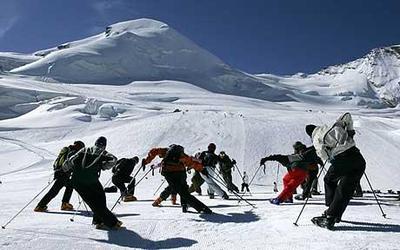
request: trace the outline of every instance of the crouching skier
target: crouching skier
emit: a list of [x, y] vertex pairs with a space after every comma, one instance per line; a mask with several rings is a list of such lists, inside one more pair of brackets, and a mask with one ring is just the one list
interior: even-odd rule
[[[138, 199], [134, 196], [135, 186], [135, 179], [131, 175], [134, 169], [135, 165], [139, 162], [139, 158], [136, 156], [132, 158], [122, 158], [118, 160], [116, 164], [112, 169], [113, 174], [112, 179], [112, 183], [118, 188], [120, 192], [124, 202], [136, 201]], [[105, 188], [105, 191], [114, 189], [113, 187]], [[129, 183], [126, 188], [125, 183]]]
[[314, 217], [311, 221], [318, 226], [332, 230], [335, 223], [340, 221], [343, 214], [352, 197], [357, 186], [365, 170], [366, 163], [360, 151], [356, 146], [353, 138], [355, 134], [352, 118], [350, 113], [345, 113], [331, 126], [326, 125], [322, 126], [316, 126], [311, 124], [306, 126], [306, 132], [311, 138], [319, 156], [325, 161], [329, 161], [331, 164], [324, 178], [325, 186], [325, 203], [328, 208], [322, 216]]
[[74, 188], [91, 209], [93, 213], [93, 224], [95, 224], [97, 229], [116, 229], [120, 228], [122, 224], [111, 211], [107, 208], [106, 201], [106, 197], [102, 186], [99, 180], [101, 170], [111, 169], [115, 164], [117, 160], [115, 156], [109, 153], [105, 150], [107, 142], [106, 137], [99, 137], [96, 141], [94, 146], [82, 149], [68, 160], [63, 166], [63, 171], [68, 171], [72, 170], [72, 183]]
[[47, 206], [50, 201], [57, 196], [57, 195], [62, 188], [65, 187], [64, 194], [62, 200], [61, 210], [71, 211], [73, 208], [72, 204], [69, 203], [73, 190], [72, 185], [70, 179], [71, 171], [65, 172], [62, 170], [62, 166], [70, 157], [76, 153], [81, 149], [85, 147], [84, 143], [81, 141], [75, 141], [74, 144], [67, 147], [62, 148], [58, 156], [53, 165], [55, 182], [51, 188], [48, 192], [40, 201], [37, 205], [34, 210], [36, 212], [43, 212], [47, 211]]
[[200, 171], [207, 175], [209, 174], [203, 169], [203, 165], [197, 160], [193, 157], [186, 155], [182, 146], [173, 144], [168, 147], [170, 148], [155, 148], [151, 149], [146, 158], [142, 160], [142, 164], [143, 168], [153, 160], [157, 156], [162, 157], [161, 168], [161, 174], [165, 177], [167, 182], [169, 186], [179, 194], [181, 198], [182, 210], [183, 212], [187, 212], [188, 205], [192, 207], [201, 213], [206, 213], [211, 214], [212, 212], [207, 206], [190, 194], [188, 190], [188, 186], [186, 180], [187, 177], [186, 172], [186, 166], [191, 167]]
[[[278, 197], [270, 200], [271, 203], [277, 205], [284, 202], [289, 203], [293, 203], [293, 194], [297, 187], [305, 180], [308, 175], [308, 168], [312, 165], [318, 164], [320, 160], [317, 155], [314, 147], [307, 148], [302, 142], [302, 150], [295, 154], [289, 155], [272, 155], [261, 159], [260, 165], [264, 165], [266, 161], [277, 161], [289, 170], [283, 178], [283, 182], [284, 188]], [[298, 146], [301, 142], [296, 142], [294, 146]]]

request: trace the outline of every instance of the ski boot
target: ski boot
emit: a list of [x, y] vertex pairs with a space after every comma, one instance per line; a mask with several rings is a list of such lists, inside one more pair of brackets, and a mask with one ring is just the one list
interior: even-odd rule
[[152, 204], [153, 207], [160, 207], [161, 203], [163, 200], [162, 201], [161, 197], [158, 197]]
[[[337, 223], [341, 222], [341, 216], [339, 217], [335, 217], [335, 223]], [[328, 217], [326, 209], [322, 214], [321, 217], [323, 217], [327, 218]]]
[[182, 211], [183, 213], [187, 213], [188, 211], [188, 206], [186, 204], [182, 204]]
[[62, 202], [61, 209], [61, 210], [66, 211], [73, 211], [74, 209], [72, 204], [66, 202]]
[[48, 207], [46, 206], [36, 206], [34, 210], [34, 212], [47, 212]]
[[335, 218], [331, 216], [323, 217], [325, 216], [319, 216], [311, 219], [312, 223], [318, 226], [323, 228], [327, 228], [329, 230], [334, 230]]
[[128, 194], [124, 196], [123, 201], [126, 202], [137, 201], [137, 199], [134, 195], [130, 194]]
[[215, 197], [214, 193], [208, 193], [210, 199], [214, 199]]
[[270, 203], [276, 205], [280, 205], [281, 202], [280, 202], [279, 198], [274, 198], [270, 200]]
[[177, 195], [175, 194], [176, 195], [171, 195], [171, 201], [172, 205], [178, 205], [177, 200]]

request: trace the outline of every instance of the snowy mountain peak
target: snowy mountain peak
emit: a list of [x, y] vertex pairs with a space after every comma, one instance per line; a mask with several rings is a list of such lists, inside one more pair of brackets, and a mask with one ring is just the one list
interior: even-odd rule
[[164, 32], [170, 29], [168, 25], [162, 22], [156, 20], [145, 18], [140, 19], [121, 22], [111, 25], [106, 28], [105, 34], [108, 36], [117, 35], [124, 32], [129, 32], [139, 36], [148, 37], [154, 36], [155, 34]]

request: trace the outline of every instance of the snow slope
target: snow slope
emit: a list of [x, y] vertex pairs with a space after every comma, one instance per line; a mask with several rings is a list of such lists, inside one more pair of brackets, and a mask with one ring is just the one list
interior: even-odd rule
[[[42, 82], [29, 77], [5, 76], [0, 82], [1, 87], [13, 89], [15, 93], [34, 91], [44, 99], [35, 103], [35, 108], [16, 117], [0, 121], [0, 154], [3, 164], [0, 170], [0, 212], [0, 221], [4, 223], [47, 184], [52, 174], [51, 164], [60, 148], [79, 138], [90, 146], [100, 134], [109, 138], [108, 149], [118, 157], [143, 156], [153, 147], [179, 143], [191, 154], [206, 148], [209, 142], [216, 142], [218, 151], [223, 150], [236, 159], [241, 171], [247, 171], [251, 177], [256, 171], [260, 157], [274, 153], [290, 153], [292, 143], [297, 140], [311, 143], [304, 132], [304, 125], [311, 123], [332, 123], [342, 112], [349, 111], [353, 114], [357, 131], [356, 140], [368, 163], [367, 173], [375, 188], [400, 190], [397, 159], [400, 126], [398, 109], [351, 109], [320, 103], [319, 109], [305, 103], [277, 103], [229, 95], [215, 94], [188, 83], [175, 81], [141, 81], [121, 86], [110, 85], [66, 84]], [[323, 196], [316, 196], [309, 202], [297, 228], [292, 224], [301, 208], [302, 202], [277, 207], [269, 204], [267, 199], [277, 196], [272, 191], [272, 184], [277, 178], [277, 163], [268, 163], [265, 175], [261, 170], [257, 175], [252, 186], [252, 196], [244, 196], [256, 205], [255, 210], [231, 195], [232, 200], [224, 201], [220, 199], [210, 200], [205, 196], [198, 197], [215, 211], [215, 215], [182, 214], [179, 207], [171, 206], [167, 200], [161, 208], [151, 208], [152, 200], [158, 195], [153, 193], [162, 180], [161, 175], [150, 176], [137, 187], [138, 202], [126, 203], [117, 206], [115, 213], [124, 223], [126, 230], [106, 232], [93, 229], [84, 207], [80, 208], [74, 222], [70, 222], [71, 213], [59, 211], [61, 195], [49, 204], [50, 213], [38, 214], [32, 211], [37, 199], [6, 229], [0, 231], [0, 246], [5, 249], [66, 249], [109, 248], [168, 249], [172, 248], [213, 249], [286, 249], [290, 248], [303, 249], [397, 249], [400, 230], [399, 201], [389, 198], [380, 198], [388, 219], [382, 218], [376, 204], [371, 195], [352, 201], [344, 217], [345, 222], [338, 224], [338, 231], [330, 232], [313, 226], [309, 220], [324, 211]], [[112, 206], [118, 194], [107, 194], [108, 206]], [[110, 177], [110, 172], [104, 172], [100, 178], [104, 185]], [[235, 184], [241, 184], [239, 175], [236, 170], [233, 174]], [[19, 99], [20, 104], [33, 102], [27, 94], [25, 99]], [[281, 178], [285, 171], [280, 167], [278, 182], [281, 190]], [[75, 192], [71, 202], [77, 207], [78, 198]], [[364, 178], [362, 184], [364, 190], [369, 190]]]

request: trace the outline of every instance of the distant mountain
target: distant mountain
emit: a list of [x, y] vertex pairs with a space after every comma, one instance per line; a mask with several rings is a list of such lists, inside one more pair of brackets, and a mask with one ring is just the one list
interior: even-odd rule
[[347, 103], [376, 108], [383, 107], [393, 107], [399, 104], [400, 100], [400, 45], [374, 49], [363, 57], [354, 61], [344, 64], [332, 66], [322, 70], [315, 74], [298, 74], [291, 76], [277, 76], [266, 74], [256, 75], [268, 82], [274, 82], [278, 85], [298, 93], [303, 97], [308, 95], [313, 97], [322, 96], [340, 103]]
[[253, 76], [232, 68], [215, 56], [195, 44], [164, 23], [150, 19], [139, 19], [118, 23], [107, 27], [103, 33], [81, 40], [62, 44], [55, 48], [39, 51], [34, 54], [43, 58], [29, 64], [10, 71], [14, 73], [51, 78], [61, 82], [76, 83], [109, 84], [125, 84], [135, 81], [144, 80], [148, 81], [155, 80], [177, 80], [191, 83], [195, 85], [213, 92], [250, 97], [273, 101], [281, 101], [292, 100], [286, 95], [291, 92], [265, 85], [262, 81]]

